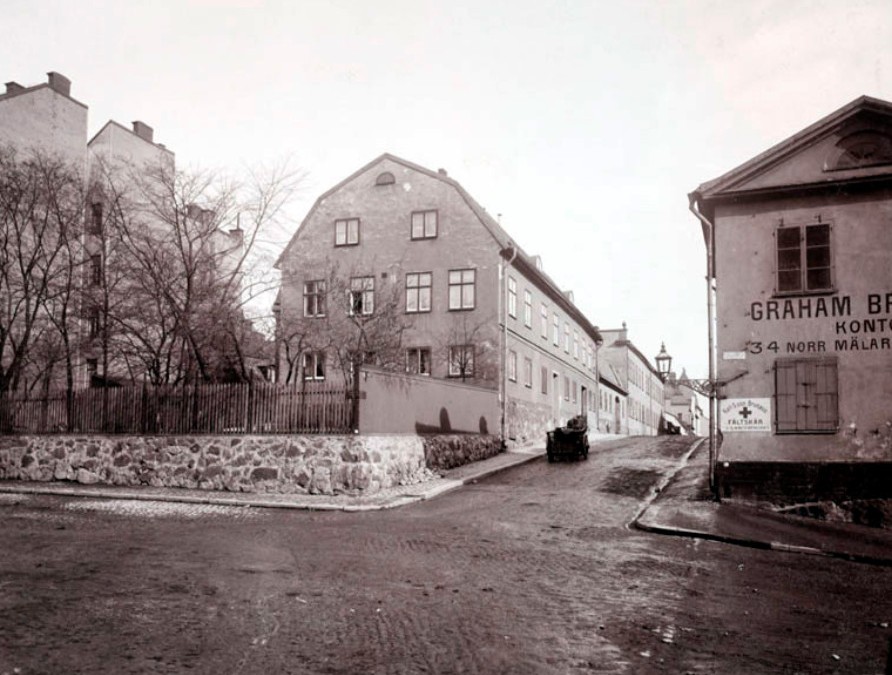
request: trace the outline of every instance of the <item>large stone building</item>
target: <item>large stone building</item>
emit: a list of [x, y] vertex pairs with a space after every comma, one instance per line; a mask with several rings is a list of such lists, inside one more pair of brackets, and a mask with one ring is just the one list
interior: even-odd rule
[[[50, 72], [46, 83], [26, 87], [14, 82], [6, 83], [6, 92], [0, 96], [0, 151], [11, 147], [18, 161], [43, 155], [49, 162], [64, 161], [80, 187], [78, 239], [69, 241], [66, 250], [76, 257], [78, 300], [66, 308], [67, 321], [75, 324], [65, 336], [67, 348], [76, 350], [74, 388], [100, 382], [141, 380], [145, 370], [129, 356], [126, 344], [144, 341], [157, 327], [157, 321], [131, 321], [125, 329], [119, 320], [116, 330], [120, 347], [110, 358], [108, 305], [133, 296], [126, 281], [137, 276], [135, 267], [123, 259], [127, 247], [115, 246], [109, 229], [123, 220], [120, 196], [127, 190], [130, 210], [126, 217], [141, 237], [153, 231], [161, 241], [171, 240], [171, 221], [212, 217], [198, 205], [171, 205], [183, 212], [164, 222], [150, 214], [152, 197], [140, 196], [136, 183], [154, 180], [154, 168], [163, 166], [172, 188], [176, 170], [174, 153], [154, 140], [151, 126], [135, 120], [131, 129], [110, 120], [88, 141], [88, 107], [71, 97], [71, 80], [56, 72]], [[220, 276], [238, 277], [237, 264], [244, 250], [240, 229], [226, 231], [217, 227], [201, 241]], [[111, 298], [113, 273], [118, 275], [117, 298]], [[121, 192], [109, 195], [112, 176]], [[116, 272], [110, 272], [110, 262], [118, 257]], [[16, 325], [7, 315], [3, 320], [4, 326]], [[45, 314], [58, 318], [55, 309], [47, 309]], [[170, 196], [170, 189], [165, 198], [175, 202], [180, 196]], [[52, 387], [64, 384], [53, 377]], [[45, 375], [52, 367], [40, 370]], [[55, 326], [66, 322], [52, 321]]]
[[610, 365], [615, 373], [619, 374], [621, 387], [627, 392], [625, 402], [615, 401], [625, 408], [624, 415], [621, 419], [625, 427], [623, 432], [627, 435], [657, 435], [660, 431], [663, 409], [663, 383], [659, 373], [649, 360], [628, 337], [628, 331], [625, 321], [620, 329], [603, 329], [604, 345], [601, 351], [601, 357], [605, 363]]
[[770, 498], [779, 493], [802, 500], [829, 495], [864, 496], [892, 494], [892, 263], [892, 103], [863, 96], [720, 177], [700, 185], [690, 196], [692, 209], [701, 220], [715, 289], [714, 375], [718, 385], [720, 442], [715, 459], [715, 476], [720, 495], [757, 495]]
[[45, 83], [27, 87], [13, 81], [5, 83], [5, 93], [0, 94], [0, 147], [8, 144], [24, 150], [37, 150], [58, 155], [75, 164], [80, 172], [86, 169], [87, 124], [88, 112], [87, 106], [71, 97], [71, 81], [59, 73], [50, 72]]
[[[598, 404], [597, 354], [601, 334], [573, 303], [572, 294], [561, 290], [543, 271], [540, 258], [526, 254], [479, 204], [443, 170], [433, 171], [385, 153], [320, 196], [277, 261], [283, 277], [277, 307], [281, 380], [325, 381], [350, 379], [345, 361], [364, 360], [435, 378], [449, 378], [497, 391], [503, 409], [501, 434], [509, 443], [543, 442], [546, 430], [580, 413], [589, 414], [591, 429], [597, 428]], [[345, 346], [346, 335], [356, 336], [360, 325], [367, 339]], [[346, 316], [352, 326], [339, 333], [337, 323]], [[387, 341], [390, 334], [399, 334], [400, 340]], [[386, 325], [374, 326], [375, 316]]]

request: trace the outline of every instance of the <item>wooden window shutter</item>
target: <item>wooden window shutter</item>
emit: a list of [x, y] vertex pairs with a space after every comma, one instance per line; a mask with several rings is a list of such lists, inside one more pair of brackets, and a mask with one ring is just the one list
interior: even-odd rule
[[795, 431], [797, 427], [797, 401], [796, 378], [796, 363], [792, 361], [778, 361], [775, 365], [775, 392], [776, 426], [777, 433]]

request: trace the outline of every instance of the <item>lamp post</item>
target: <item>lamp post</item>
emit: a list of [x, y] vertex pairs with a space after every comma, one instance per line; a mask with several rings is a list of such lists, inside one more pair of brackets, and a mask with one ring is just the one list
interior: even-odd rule
[[[672, 385], [677, 386], [683, 386], [710, 399], [709, 440], [709, 480], [710, 488], [716, 498], [715, 471], [715, 466], [717, 459], [715, 420], [714, 416], [717, 409], [716, 400], [720, 387], [746, 374], [743, 372], [723, 382], [709, 379], [693, 379], [685, 378], [673, 380]], [[655, 358], [660, 376], [666, 381], [670, 373], [672, 357], [667, 352], [663, 342], [660, 352]]]

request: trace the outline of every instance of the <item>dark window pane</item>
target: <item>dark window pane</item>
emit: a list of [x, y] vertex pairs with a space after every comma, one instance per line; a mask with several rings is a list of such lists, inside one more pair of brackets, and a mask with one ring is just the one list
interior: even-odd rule
[[830, 225], [814, 225], [806, 228], [806, 243], [807, 247], [816, 246], [829, 246], [830, 238]]
[[817, 269], [810, 269], [807, 273], [807, 280], [808, 290], [828, 289], [831, 288], [831, 274], [829, 268], [819, 268]]
[[778, 273], [778, 291], [784, 292], [801, 290], [801, 277], [799, 271], [782, 271]]
[[830, 250], [829, 246], [822, 246], [820, 247], [809, 247], [806, 251], [807, 266], [809, 269], [819, 267], [830, 267]]
[[798, 249], [793, 250], [782, 250], [778, 251], [778, 268], [781, 270], [798, 270], [800, 267], [800, 253]]
[[800, 233], [798, 227], [791, 227], [789, 228], [780, 228], [777, 232], [777, 242], [779, 248], [799, 248]]

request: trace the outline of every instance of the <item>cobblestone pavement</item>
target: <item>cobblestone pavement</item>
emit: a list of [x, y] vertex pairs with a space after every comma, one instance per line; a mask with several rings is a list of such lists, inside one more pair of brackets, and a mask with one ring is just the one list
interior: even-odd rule
[[356, 513], [294, 511], [148, 502], [110, 507], [108, 501], [4, 494], [0, 500], [0, 673], [44, 673], [590, 673], [883, 673], [892, 618], [892, 570], [816, 557], [756, 550], [634, 531], [626, 527], [689, 448], [689, 438], [624, 439], [598, 446], [586, 462], [548, 463], [540, 459], [428, 501], [395, 510]]

